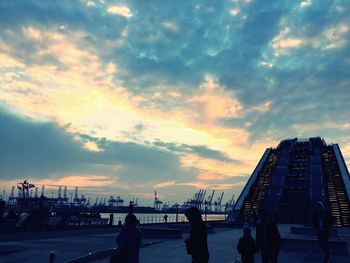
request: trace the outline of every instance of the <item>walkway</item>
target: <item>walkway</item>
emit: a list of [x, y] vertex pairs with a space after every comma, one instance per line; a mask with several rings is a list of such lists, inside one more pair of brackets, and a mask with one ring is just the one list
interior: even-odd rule
[[[56, 257], [56, 263], [63, 263], [67, 261], [89, 253], [90, 252], [112, 248], [115, 243], [116, 229], [90, 229], [92, 230], [61, 232], [52, 232], [51, 236], [46, 233], [33, 234], [24, 239], [22, 236], [16, 238], [16, 234], [11, 235], [13, 241], [5, 241], [0, 236], [0, 262], [4, 263], [17, 262], [24, 262], [43, 263], [48, 262], [50, 251], [54, 250]], [[182, 263], [191, 262], [190, 258], [186, 253], [184, 240], [187, 236], [185, 233], [182, 239], [170, 240], [165, 240], [150, 246], [143, 247], [140, 252], [140, 263]], [[208, 235], [208, 239], [210, 254], [210, 262], [215, 263], [233, 263], [239, 256], [236, 250], [236, 246], [241, 233], [241, 229], [215, 229], [215, 233]], [[315, 263], [322, 262], [322, 255], [309, 252], [302, 253], [290, 251], [281, 251], [279, 262], [286, 263], [293, 263], [302, 262]], [[348, 251], [350, 251], [350, 229], [341, 230], [341, 239], [347, 241], [348, 247]], [[340, 263], [350, 262], [350, 256], [333, 256], [333, 262]], [[282, 235], [287, 235], [289, 230], [289, 226], [279, 226]], [[93, 262], [97, 263], [108, 262], [108, 258], [104, 258]], [[157, 240], [144, 239], [143, 244], [153, 241], [161, 241]], [[258, 255], [255, 262], [260, 263]]]

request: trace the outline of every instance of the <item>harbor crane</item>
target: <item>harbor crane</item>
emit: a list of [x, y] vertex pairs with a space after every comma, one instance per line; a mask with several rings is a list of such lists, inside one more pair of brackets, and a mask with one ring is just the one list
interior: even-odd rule
[[154, 208], [156, 211], [160, 211], [161, 210], [161, 206], [163, 202], [159, 200], [157, 195], [157, 191], [155, 191], [154, 194]]
[[34, 188], [35, 188], [35, 185], [28, 183], [27, 179], [26, 181], [25, 179], [24, 181], [17, 184], [18, 194], [18, 196], [25, 197], [29, 197], [29, 189]]
[[78, 187], [75, 187], [75, 190], [74, 203], [76, 205], [80, 204], [80, 200], [78, 196]]
[[215, 192], [215, 190], [213, 190], [212, 194], [208, 196], [208, 200], [205, 201], [205, 209], [211, 211], [212, 209], [212, 202]]
[[232, 210], [235, 203], [234, 195], [235, 197], [234, 193], [232, 197], [229, 201], [226, 202], [225, 207], [225, 212], [230, 212]]
[[214, 202], [215, 207], [215, 211], [217, 212], [221, 212], [221, 204], [223, 197], [224, 193], [223, 191], [221, 195], [216, 202]]

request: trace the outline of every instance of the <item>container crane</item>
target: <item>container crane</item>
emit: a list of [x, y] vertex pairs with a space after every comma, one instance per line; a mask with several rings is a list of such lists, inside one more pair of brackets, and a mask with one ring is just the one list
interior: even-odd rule
[[156, 211], [160, 211], [161, 210], [161, 206], [163, 202], [159, 200], [157, 195], [157, 191], [155, 191], [154, 194], [154, 208]]
[[221, 195], [218, 199], [216, 203], [215, 201], [215, 210], [216, 212], [220, 212], [221, 210], [221, 204], [223, 197], [224, 193], [223, 191]]
[[215, 190], [213, 190], [212, 194], [208, 196], [208, 200], [206, 202], [206, 206], [207, 210], [211, 211], [212, 209], [212, 202], [215, 192]]

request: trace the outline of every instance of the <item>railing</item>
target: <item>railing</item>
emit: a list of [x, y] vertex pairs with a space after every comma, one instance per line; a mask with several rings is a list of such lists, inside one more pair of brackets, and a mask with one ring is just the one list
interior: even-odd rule
[[[166, 220], [165, 219], [164, 214], [158, 215], [157, 214], [149, 215], [135, 214], [138, 219], [140, 222], [140, 224], [145, 224], [166, 223], [175, 223], [188, 222], [187, 218], [182, 214], [168, 214]], [[214, 221], [222, 221], [226, 220], [227, 214], [202, 214], [202, 219], [207, 222]], [[113, 218], [113, 222], [112, 225], [118, 225], [123, 223], [126, 215], [118, 215], [114, 214]], [[107, 215], [110, 219], [110, 215], [106, 214], [103, 214], [104, 217], [107, 218]]]
[[[165, 221], [164, 216], [150, 216], [138, 217], [138, 221], [139, 220], [141, 224], [145, 224], [164, 223], [171, 223], [184, 222], [188, 222], [187, 218], [183, 215], [178, 215], [178, 217], [175, 216], [177, 215], [170, 215], [166, 218], [168, 219]], [[219, 215], [214, 215], [208, 214], [206, 215], [202, 215], [203, 220], [206, 221], [218, 221], [227, 219], [225, 214]]]

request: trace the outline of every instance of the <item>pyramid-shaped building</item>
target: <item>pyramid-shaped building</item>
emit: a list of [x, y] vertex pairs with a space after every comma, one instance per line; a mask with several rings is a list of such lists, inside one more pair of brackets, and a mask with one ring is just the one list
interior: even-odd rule
[[307, 139], [288, 139], [281, 141], [277, 148], [268, 148], [266, 150], [235, 204], [233, 212], [228, 216], [228, 221], [241, 223], [253, 219], [261, 207], [269, 210], [271, 214], [275, 216], [279, 223], [296, 224], [310, 224], [313, 209], [318, 201], [322, 201], [332, 214], [334, 225], [339, 226], [350, 226], [350, 177], [343, 157], [338, 144], [333, 144], [327, 145], [325, 141], [319, 137], [314, 137]]

